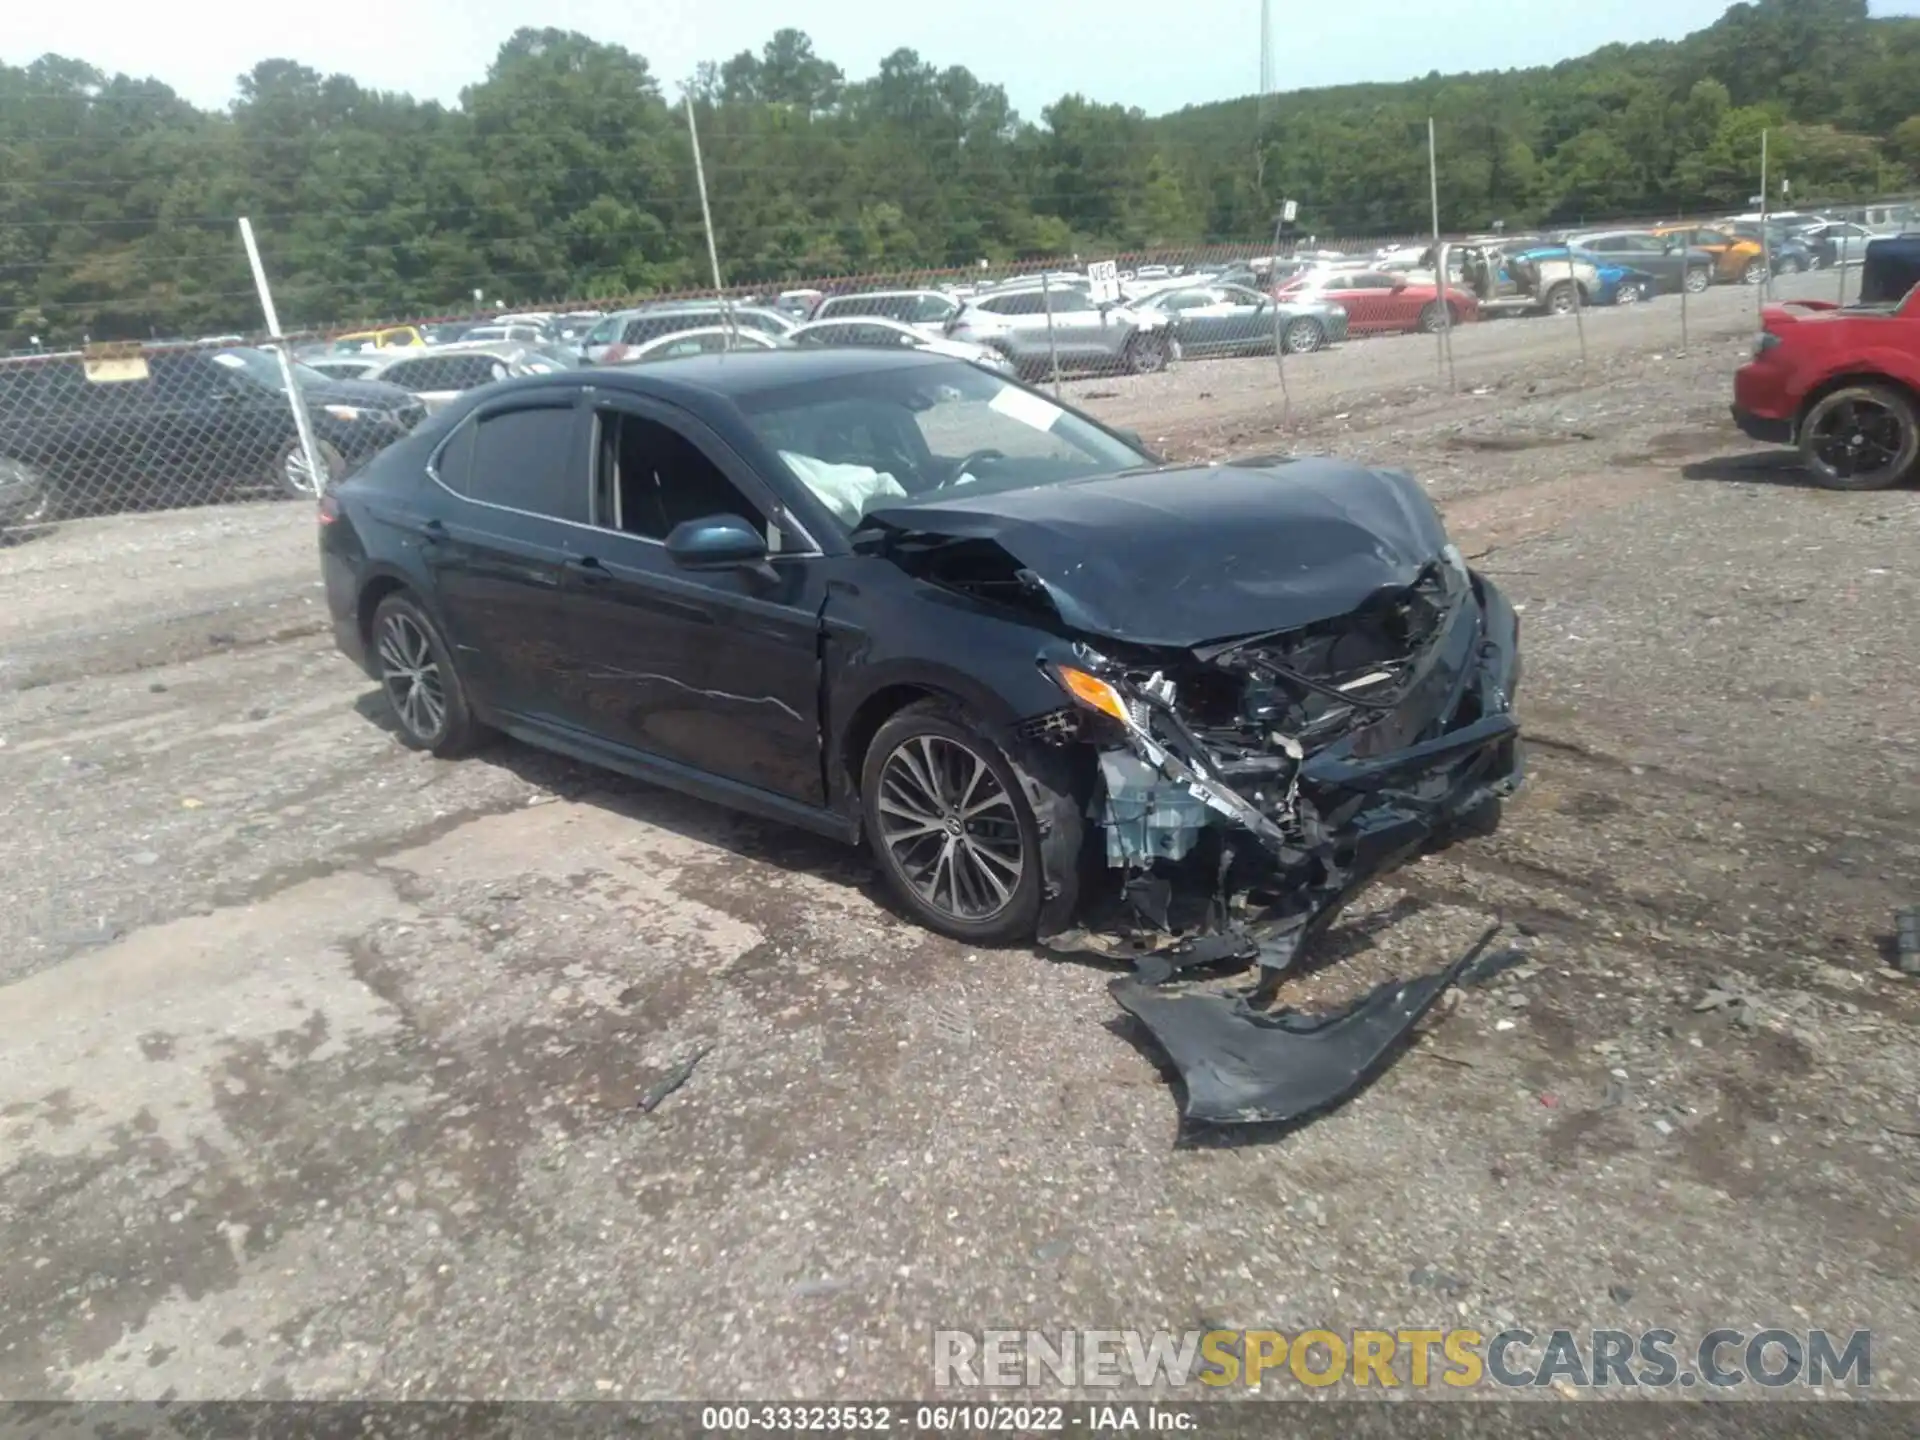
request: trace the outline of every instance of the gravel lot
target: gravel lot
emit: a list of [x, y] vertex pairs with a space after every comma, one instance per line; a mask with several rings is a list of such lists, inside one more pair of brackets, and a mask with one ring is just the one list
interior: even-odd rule
[[[1920, 901], [1919, 493], [1846, 496], [1805, 487], [1789, 457], [1747, 445], [1725, 420], [1730, 372], [1747, 351], [1755, 297], [1719, 290], [1694, 303], [1682, 354], [1678, 304], [1463, 329], [1453, 343], [1459, 395], [1439, 382], [1431, 340], [1377, 340], [1290, 362], [1284, 408], [1270, 362], [1195, 362], [1158, 377], [1069, 382], [1069, 395], [1183, 456], [1301, 447], [1409, 467], [1432, 487], [1463, 547], [1522, 604], [1533, 778], [1498, 834], [1425, 860], [1377, 887], [1333, 936], [1344, 962], [1294, 982], [1297, 1003], [1434, 967], [1500, 916], [1524, 934], [1530, 962], [1454, 1003], [1399, 1065], [1345, 1108], [1300, 1131], [1178, 1144], [1173, 1092], [1115, 1015], [1102, 967], [954, 946], [894, 917], [862, 855], [508, 745], [453, 765], [407, 753], [384, 730], [370, 684], [329, 648], [305, 509], [271, 505], [86, 521], [0, 551], [0, 856], [15, 900], [0, 912], [0, 1398], [873, 1396], [925, 1393], [935, 1327], [1533, 1326], [1873, 1328], [1876, 1390], [1920, 1397], [1920, 1226], [1916, 1225], [1920, 987], [1886, 963], [1894, 909]], [[692, 1077], [650, 1111], [638, 1102], [694, 1055]], [[1782, 282], [1825, 298], [1831, 276]]]

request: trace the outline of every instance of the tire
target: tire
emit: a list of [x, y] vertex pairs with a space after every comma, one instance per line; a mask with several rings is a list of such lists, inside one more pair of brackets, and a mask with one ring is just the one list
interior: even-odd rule
[[1283, 330], [1281, 343], [1285, 354], [1305, 354], [1321, 349], [1326, 343], [1326, 334], [1320, 323], [1314, 319], [1303, 317], [1291, 321]]
[[[985, 945], [1033, 940], [1045, 886], [1040, 831], [1026, 793], [1005, 752], [972, 717], [952, 702], [929, 698], [903, 708], [878, 729], [863, 760], [860, 785], [863, 824], [868, 843], [893, 895], [917, 923], [951, 939]], [[956, 802], [970, 794], [974, 823], [970, 825]]]
[[1768, 270], [1764, 260], [1757, 258], [1747, 260], [1740, 273], [1740, 283], [1747, 285], [1759, 285], [1767, 279]]
[[1687, 293], [1694, 294], [1704, 293], [1711, 286], [1712, 276], [1710, 268], [1697, 266], [1686, 270], [1683, 282], [1683, 287]]
[[1436, 299], [1423, 307], [1418, 316], [1418, 328], [1421, 333], [1432, 334], [1439, 332], [1446, 324], [1448, 316], [1448, 308]]
[[21, 462], [0, 458], [0, 480], [12, 486], [27, 485], [29, 497], [13, 511], [0, 510], [0, 537], [37, 526], [56, 518], [56, 506], [53, 488], [43, 473]]
[[1573, 283], [1562, 281], [1551, 287], [1544, 298], [1544, 306], [1546, 313], [1556, 315], [1571, 315], [1579, 306], [1579, 298]]
[[1810, 255], [1806, 262], [1806, 270], [1811, 271], [1820, 271], [1824, 266], [1824, 260], [1821, 254], [1815, 252]]
[[1841, 387], [1812, 404], [1798, 425], [1800, 454], [1807, 469], [1824, 488], [1847, 491], [1879, 490], [1892, 487], [1915, 473], [1920, 454], [1920, 416], [1914, 398], [1890, 385], [1865, 384]]
[[447, 645], [430, 616], [408, 593], [400, 592], [383, 599], [373, 616], [369, 654], [405, 746], [451, 759], [474, 748], [486, 733], [474, 717]]
[[[312, 486], [302, 446], [297, 436], [280, 448], [271, 464], [270, 482], [286, 494], [300, 498], [317, 499], [320, 492]], [[326, 482], [329, 486], [346, 475], [347, 467], [341, 452], [327, 440], [316, 437], [315, 443], [322, 467], [327, 471]]]
[[1796, 257], [1789, 262], [1788, 273], [1795, 274], [1806, 273], [1810, 265], [1806, 258]]
[[1644, 297], [1643, 289], [1639, 282], [1623, 281], [1615, 292], [1615, 304], [1621, 306], [1638, 304]]
[[1150, 334], [1136, 335], [1128, 344], [1125, 357], [1127, 370], [1134, 374], [1152, 374], [1165, 369], [1169, 362], [1169, 341], [1161, 336]]

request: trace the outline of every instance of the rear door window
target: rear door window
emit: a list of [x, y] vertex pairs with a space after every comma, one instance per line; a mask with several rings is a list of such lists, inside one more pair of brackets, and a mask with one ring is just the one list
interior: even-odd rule
[[[456, 454], [453, 443], [443, 453], [442, 481], [473, 500], [550, 518], [586, 524], [589, 518], [590, 481], [575, 465], [576, 410], [570, 403], [564, 406], [544, 406], [494, 412], [463, 428], [473, 433], [469, 456]], [[465, 484], [463, 489], [444, 461], [465, 461]]]

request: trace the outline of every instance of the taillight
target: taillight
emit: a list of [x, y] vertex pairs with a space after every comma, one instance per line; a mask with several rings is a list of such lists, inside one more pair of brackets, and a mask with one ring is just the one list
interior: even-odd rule
[[330, 525], [342, 517], [338, 499], [330, 493], [320, 497], [317, 508], [317, 520], [321, 526]]

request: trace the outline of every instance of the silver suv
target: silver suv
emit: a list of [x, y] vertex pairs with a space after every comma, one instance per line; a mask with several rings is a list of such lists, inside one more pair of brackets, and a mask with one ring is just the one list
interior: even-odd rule
[[1098, 303], [1081, 287], [1035, 287], [993, 292], [973, 299], [946, 326], [950, 338], [986, 345], [1006, 356], [1024, 375], [1045, 375], [1055, 351], [1062, 369], [1123, 369], [1137, 374], [1163, 370], [1179, 353], [1168, 316], [1115, 303]]

